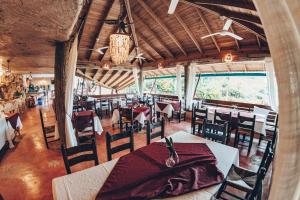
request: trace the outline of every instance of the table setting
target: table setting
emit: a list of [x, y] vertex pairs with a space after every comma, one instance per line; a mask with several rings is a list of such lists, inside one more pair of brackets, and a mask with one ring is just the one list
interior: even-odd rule
[[[143, 128], [145, 124], [145, 119], [146, 121], [149, 117], [150, 111], [151, 108], [146, 106], [135, 106], [137, 107], [133, 107], [133, 117], [135, 121], [138, 121], [139, 125], [140, 123]], [[117, 124], [119, 121], [120, 117], [120, 113], [118, 109], [114, 109], [112, 117], [112, 124]], [[126, 108], [131, 108], [130, 106], [126, 106]]]
[[[186, 132], [180, 131], [175, 133], [168, 139], [164, 139], [141, 148], [131, 153], [103, 164], [64, 176], [53, 179], [52, 183], [53, 197], [60, 200], [71, 199], [77, 200], [102, 199], [155, 199], [160, 198], [188, 200], [189, 199], [209, 200], [215, 194], [224, 178], [227, 174], [232, 164], [239, 165], [239, 154], [237, 149], [192, 135]], [[173, 149], [178, 156], [178, 160], [172, 165], [168, 165], [168, 160], [173, 154]]]
[[155, 103], [155, 110], [156, 112], [160, 112], [166, 114], [168, 117], [169, 119], [172, 115], [172, 112], [175, 111], [179, 111], [180, 107], [180, 101], [160, 101]]

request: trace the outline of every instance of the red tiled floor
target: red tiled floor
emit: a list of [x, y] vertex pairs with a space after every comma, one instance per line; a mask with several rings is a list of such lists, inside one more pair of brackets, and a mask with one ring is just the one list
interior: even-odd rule
[[[22, 137], [17, 138], [17, 144], [15, 148], [7, 151], [0, 163], [0, 192], [3, 196], [5, 200], [15, 200], [28, 199], [32, 200], [39, 199], [52, 199], [52, 179], [66, 174], [58, 143], [54, 144], [55, 143], [50, 144], [50, 150], [46, 149], [43, 138], [38, 111], [38, 108], [34, 108], [27, 111], [22, 118], [22, 120], [24, 127], [22, 130]], [[110, 125], [110, 120], [107, 118], [101, 121], [104, 131], [101, 136], [97, 136], [97, 146], [99, 161], [102, 163], [107, 161], [105, 139], [105, 132], [108, 131], [114, 133], [118, 131], [117, 129], [113, 130]], [[175, 121], [166, 124], [166, 134], [169, 135], [181, 130], [190, 132], [190, 122], [180, 122]], [[256, 166], [251, 165], [249, 157], [245, 156], [247, 150], [246, 148], [240, 151], [240, 165], [254, 170]], [[143, 131], [134, 135], [135, 144], [135, 149], [139, 148], [146, 145], [146, 137], [143, 129]], [[87, 163], [74, 168], [72, 169], [75, 171], [83, 169], [92, 166], [92, 163]], [[257, 142], [256, 140], [252, 148], [252, 154], [255, 154], [257, 147]], [[50, 116], [45, 116], [50, 124], [52, 120]], [[120, 154], [114, 155], [115, 158], [129, 152], [125, 152]]]

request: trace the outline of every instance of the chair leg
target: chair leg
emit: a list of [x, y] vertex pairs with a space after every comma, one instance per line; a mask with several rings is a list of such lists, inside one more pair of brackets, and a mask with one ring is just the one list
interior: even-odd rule
[[193, 125], [192, 123], [192, 134], [195, 135], [195, 128], [196, 128], [194, 123]]
[[181, 122], [181, 113], [178, 113], [179, 123]]
[[225, 189], [226, 187], [226, 181], [223, 181], [223, 182], [216, 195], [216, 199], [218, 199], [222, 196], [221, 195]]
[[259, 137], [259, 141], [258, 145], [260, 145], [263, 138], [263, 135], [261, 133]]
[[238, 142], [239, 138], [239, 134], [237, 132], [235, 135], [234, 143], [234, 147], [237, 147]]
[[251, 148], [252, 147], [254, 134], [251, 134], [250, 139], [248, 150], [248, 156], [250, 154]]
[[201, 124], [198, 124], [198, 134], [200, 134], [201, 130]]

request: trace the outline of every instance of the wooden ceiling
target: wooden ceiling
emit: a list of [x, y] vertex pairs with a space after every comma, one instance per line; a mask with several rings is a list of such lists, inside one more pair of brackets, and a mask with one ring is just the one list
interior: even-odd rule
[[0, 57], [3, 61], [4, 66], [7, 67], [7, 60], [10, 59], [10, 66], [14, 71], [27, 73], [31, 71], [37, 73], [46, 73], [53, 72], [54, 66], [54, 41], [58, 40], [61, 41], [68, 40], [77, 19], [83, 7], [84, 0], [66, 0], [60, 1], [38, 0], [1, 0], [0, 7]]
[[[104, 51], [103, 55], [91, 50], [109, 45], [109, 36], [117, 31], [118, 27], [104, 22], [109, 19], [118, 19], [121, 7], [120, 0], [75, 0], [53, 1], [40, 0], [36, 1], [11, 0], [1, 2], [0, 7], [0, 56], [4, 64], [7, 59], [11, 60], [10, 65], [13, 70], [19, 72], [47, 73], [53, 72], [54, 64], [54, 40], [67, 40], [74, 29], [74, 24], [81, 24], [77, 68], [77, 75], [84, 76], [95, 81], [102, 86], [119, 89], [133, 82], [132, 67], [138, 66], [138, 62], [130, 63], [137, 53], [142, 53], [146, 60], [142, 65], [143, 70], [152, 70], [157, 69], [158, 64], [162, 63], [164, 67], [173, 67], [177, 64], [198, 63], [220, 63], [224, 54], [230, 52], [235, 55], [238, 61], [245, 60], [258, 60], [270, 55], [262, 25], [252, 0], [180, 0], [175, 12], [172, 16], [167, 14], [170, 0], [123, 0], [126, 6], [127, 13], [125, 21], [131, 23], [128, 31], [132, 38], [129, 61], [121, 66], [111, 65], [113, 69], [107, 70], [102, 68], [105, 63], [111, 63], [109, 49]], [[245, 39], [238, 41], [230, 37], [214, 36], [201, 40], [202, 36], [222, 30], [226, 18], [230, 18], [234, 21], [230, 30]], [[78, 23], [79, 19], [84, 23]]]
[[[269, 55], [269, 51], [262, 25], [252, 0], [181, 0], [176, 9], [174, 15], [168, 15], [167, 12], [170, 0], [124, 0], [127, 7], [127, 16], [126, 21], [133, 23], [128, 30], [131, 34], [132, 40], [130, 57], [129, 61], [121, 66], [116, 66], [112, 64], [110, 59], [109, 50], [105, 50], [103, 55], [91, 50], [109, 45], [109, 38], [110, 34], [117, 32], [117, 26], [105, 23], [104, 20], [113, 19], [118, 19], [120, 12], [120, 0], [114, 0], [109, 1], [101, 0], [93, 0], [89, 9], [80, 39], [78, 61], [78, 74], [94, 80], [103, 86], [118, 89], [133, 83], [133, 76], [130, 67], [139, 65], [137, 61], [131, 65], [130, 61], [135, 57], [137, 51], [142, 54], [148, 61], [143, 63], [142, 67], [153, 69], [157, 69], [158, 63], [162, 62], [165, 67], [175, 66], [177, 63], [183, 64], [187, 62], [209, 60], [209, 62], [222, 62], [222, 56], [226, 53], [230, 52], [236, 56], [237, 60], [246, 60], [259, 59]], [[229, 37], [217, 36], [201, 39], [201, 37], [222, 30], [227, 17], [231, 18], [234, 22], [229, 30], [245, 39], [239, 41]], [[101, 69], [105, 63], [111, 63], [112, 69], [108, 70]]]

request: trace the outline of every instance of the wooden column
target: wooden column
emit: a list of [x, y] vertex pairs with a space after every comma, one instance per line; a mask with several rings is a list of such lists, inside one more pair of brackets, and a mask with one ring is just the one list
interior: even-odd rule
[[143, 97], [143, 90], [144, 82], [143, 71], [142, 67], [140, 67], [139, 80], [139, 89], [140, 95], [139, 93], [140, 97]]
[[300, 4], [299, 0], [254, 0], [257, 9], [267, 37], [268, 43], [274, 63], [279, 92], [279, 128], [280, 132], [279, 137], [279, 142], [276, 151], [275, 158], [275, 162], [271, 187], [270, 200], [280, 200], [284, 199], [295, 200], [300, 200], [300, 158], [299, 154], [300, 144], [300, 111], [300, 53]]
[[65, 143], [66, 139], [65, 132], [65, 115], [66, 111], [65, 106], [65, 85], [66, 87], [65, 78], [66, 74], [65, 72], [66, 66], [66, 62], [68, 55], [68, 50], [70, 47], [70, 42], [56, 42], [55, 53], [55, 77], [54, 82], [55, 80], [55, 102], [56, 116], [58, 129], [61, 143]]
[[188, 64], [184, 66], [184, 70], [185, 84], [184, 89], [185, 87], [184, 93], [185, 97], [186, 109], [190, 110], [192, 109], [192, 105], [191, 104], [193, 96], [194, 80], [193, 68], [192, 67], [190, 64]]
[[182, 91], [181, 87], [182, 88], [181, 82], [182, 66], [180, 65], [176, 65], [176, 94], [177, 94], [179, 99], [181, 100], [182, 98], [182, 94], [181, 89]]

